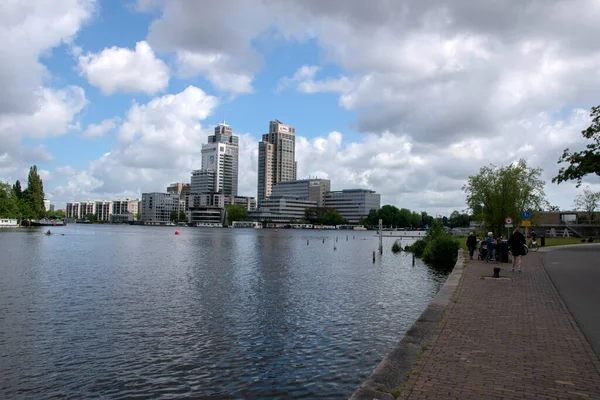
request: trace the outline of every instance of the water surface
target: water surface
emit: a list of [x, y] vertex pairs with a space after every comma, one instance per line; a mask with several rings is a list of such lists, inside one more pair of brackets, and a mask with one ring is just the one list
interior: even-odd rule
[[447, 273], [433, 270], [418, 261], [413, 267], [410, 256], [390, 253], [393, 238], [384, 238], [384, 256], [373, 265], [372, 253], [378, 246], [374, 232], [229, 229], [178, 228], [182, 235], [173, 235], [175, 228], [158, 227], [71, 225], [52, 229], [56, 235], [44, 236], [41, 230], [16, 229], [0, 232], [0, 398], [32, 399], [58, 397], [159, 398], [346, 398], [352, 393], [419, 316], [444, 281]]

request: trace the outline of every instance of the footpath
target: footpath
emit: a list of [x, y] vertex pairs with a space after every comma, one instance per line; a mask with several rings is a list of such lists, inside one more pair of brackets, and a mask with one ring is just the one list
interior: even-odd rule
[[[511, 264], [490, 264], [473, 259], [465, 267], [455, 292], [408, 377], [401, 388], [366, 392], [355, 398], [385, 399], [600, 399], [600, 362], [575, 322], [552, 284], [541, 263], [542, 253], [529, 253], [523, 260], [524, 273], [511, 272]], [[501, 267], [500, 279], [484, 278], [492, 275], [494, 266]]]

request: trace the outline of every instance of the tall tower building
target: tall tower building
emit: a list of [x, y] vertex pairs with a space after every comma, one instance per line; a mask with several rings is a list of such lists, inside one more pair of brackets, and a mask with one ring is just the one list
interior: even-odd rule
[[202, 170], [207, 171], [214, 171], [214, 192], [222, 192], [227, 195], [232, 195], [237, 196], [238, 192], [238, 170], [239, 148], [239, 137], [234, 135], [231, 127], [223, 122], [216, 127], [213, 135], [208, 136], [208, 143], [202, 146]]
[[257, 201], [259, 206], [264, 199], [271, 195], [273, 186], [278, 183], [285, 181], [296, 180], [297, 172], [297, 165], [295, 159], [295, 128], [284, 124], [277, 120], [270, 121], [269, 128], [269, 133], [263, 134], [262, 140], [259, 144], [258, 171], [258, 186]]

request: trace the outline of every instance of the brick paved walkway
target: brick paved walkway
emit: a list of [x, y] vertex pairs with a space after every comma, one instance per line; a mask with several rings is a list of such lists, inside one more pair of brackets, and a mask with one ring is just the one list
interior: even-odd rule
[[399, 398], [406, 399], [600, 399], [600, 363], [556, 292], [541, 264], [542, 253], [529, 253], [524, 259], [524, 274], [511, 273], [509, 264], [497, 264], [503, 268], [500, 275], [511, 280], [482, 280], [480, 276], [491, 276], [493, 265], [474, 260], [468, 264], [454, 298], [429, 342], [430, 346], [418, 361]]

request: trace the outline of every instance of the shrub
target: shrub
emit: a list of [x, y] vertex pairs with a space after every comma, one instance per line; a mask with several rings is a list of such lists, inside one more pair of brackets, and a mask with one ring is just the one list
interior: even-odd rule
[[394, 242], [393, 246], [392, 247], [392, 252], [396, 253], [401, 251], [402, 250], [400, 246], [399, 246], [397, 242]]
[[407, 247], [407, 251], [413, 252], [416, 257], [422, 257], [425, 262], [434, 266], [444, 267], [451, 267], [455, 264], [457, 257], [457, 252], [460, 247], [458, 240], [449, 233], [445, 231], [444, 227], [440, 224], [434, 224], [428, 231], [427, 235], [424, 239], [420, 239], [411, 245]]
[[424, 251], [426, 246], [426, 242], [425, 239], [420, 239], [416, 241], [411, 245], [407, 246], [407, 251], [413, 252], [414, 253], [416, 257], [422, 257]]
[[457, 256], [457, 252], [460, 246], [457, 240], [448, 234], [446, 234], [433, 237], [428, 239], [423, 254], [423, 260], [428, 263], [438, 266], [445, 267], [452, 267], [456, 262]]

